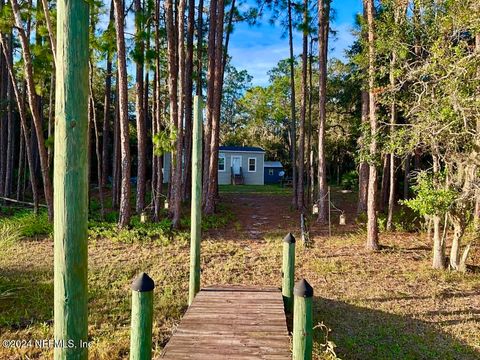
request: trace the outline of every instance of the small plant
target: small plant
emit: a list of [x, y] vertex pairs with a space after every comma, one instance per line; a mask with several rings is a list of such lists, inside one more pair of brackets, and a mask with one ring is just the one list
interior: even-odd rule
[[5, 249], [9, 247], [10, 247], [16, 243], [21, 240], [22, 236], [21, 231], [22, 230], [15, 225], [15, 224], [5, 222], [2, 224], [0, 224], [0, 249]]
[[335, 349], [337, 346], [333, 341], [329, 340], [329, 336], [332, 330], [328, 327], [322, 322], [316, 325], [313, 329], [314, 331], [318, 329], [319, 330], [323, 333], [323, 342], [320, 342], [319, 345], [320, 348], [319, 351], [323, 356], [330, 360], [341, 360], [336, 354]]

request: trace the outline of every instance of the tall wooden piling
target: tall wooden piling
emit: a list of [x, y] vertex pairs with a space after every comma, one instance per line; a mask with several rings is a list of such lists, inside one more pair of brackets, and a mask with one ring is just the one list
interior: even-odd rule
[[59, 345], [54, 348], [54, 359], [87, 359], [88, 322], [87, 309], [87, 241], [88, 195], [87, 161], [88, 95], [89, 21], [89, 7], [87, 1], [75, 1], [57, 0], [57, 43], [55, 125], [54, 188], [54, 337]]
[[293, 294], [295, 271], [295, 238], [290, 232], [283, 240], [283, 254], [282, 277], [282, 293], [286, 312], [291, 313], [293, 308], [293, 304], [294, 298]]
[[191, 208], [191, 234], [190, 259], [189, 304], [190, 306], [200, 289], [200, 254], [201, 232], [201, 207], [202, 201], [201, 197], [202, 191], [202, 136], [203, 129], [202, 102], [200, 96], [194, 96], [194, 110], [192, 142], [192, 185]]
[[132, 302], [131, 325], [130, 358], [130, 360], [150, 360], [152, 357], [152, 337], [153, 315], [153, 298], [154, 282], [147, 274], [143, 273], [132, 283]]
[[303, 279], [295, 284], [294, 292], [293, 337], [293, 360], [312, 360], [313, 340], [313, 309], [312, 305], [313, 299], [313, 289], [306, 280]]

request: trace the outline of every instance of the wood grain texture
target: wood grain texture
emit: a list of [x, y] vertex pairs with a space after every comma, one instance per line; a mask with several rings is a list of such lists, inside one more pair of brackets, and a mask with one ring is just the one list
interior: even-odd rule
[[150, 360], [152, 351], [152, 335], [153, 313], [153, 291], [146, 291], [142, 292], [136, 291], [132, 291], [132, 307], [131, 330], [130, 355], [130, 360]]
[[54, 181], [54, 314], [54, 336], [56, 341], [63, 346], [55, 346], [54, 356], [55, 360], [66, 359], [77, 359], [86, 360], [89, 354], [85, 345], [88, 339], [87, 289], [88, 241], [87, 227], [88, 215], [88, 188], [87, 149], [88, 105], [89, 7], [87, 1], [72, 1], [62, 0], [57, 3], [57, 50], [55, 122]]
[[192, 189], [191, 212], [191, 234], [190, 257], [190, 269], [189, 292], [189, 305], [192, 304], [196, 295], [200, 289], [200, 253], [201, 231], [202, 179], [202, 138], [203, 128], [202, 101], [200, 97], [195, 96], [194, 101], [194, 112], [192, 140], [193, 145], [192, 150]]
[[195, 359], [199, 360], [234, 359], [250, 360], [257, 359], [285, 360], [291, 358], [290, 347], [290, 341], [287, 329], [281, 292], [277, 289], [269, 288], [254, 288], [235, 286], [227, 287], [211, 287], [203, 289], [198, 293], [162, 354], [161, 359]]

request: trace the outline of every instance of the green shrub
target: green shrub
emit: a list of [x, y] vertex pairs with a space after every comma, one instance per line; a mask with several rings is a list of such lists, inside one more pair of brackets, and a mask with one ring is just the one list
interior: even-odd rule
[[[401, 207], [395, 210], [393, 214], [392, 221], [392, 226], [394, 230], [401, 232], [413, 232], [421, 230], [421, 218], [419, 214], [415, 211], [405, 206], [401, 206]], [[387, 214], [383, 213], [378, 214], [378, 225], [380, 231], [385, 231], [387, 222]]]
[[19, 232], [21, 237], [27, 237], [48, 236], [53, 233], [53, 224], [49, 222], [48, 217], [46, 211], [40, 211], [40, 213], [36, 215], [31, 211], [27, 210], [23, 210], [15, 212], [12, 216], [4, 218], [0, 220], [0, 226], [5, 225], [10, 226], [17, 228]]
[[344, 190], [354, 190], [358, 188], [358, 173], [355, 169], [351, 171], [346, 173], [342, 175], [340, 184], [341, 186]]

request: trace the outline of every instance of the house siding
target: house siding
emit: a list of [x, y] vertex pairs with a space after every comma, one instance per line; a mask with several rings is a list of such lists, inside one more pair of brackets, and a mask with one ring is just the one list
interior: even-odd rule
[[[241, 162], [242, 172], [244, 179], [244, 183], [248, 185], [264, 185], [264, 153], [259, 152], [239, 151], [220, 151], [219, 154], [224, 154], [226, 167], [224, 172], [218, 171], [218, 180], [220, 185], [231, 184], [231, 177], [232, 157], [236, 156], [240, 156], [242, 160]], [[248, 172], [248, 158], [256, 158], [256, 172]]]
[[[225, 155], [225, 172], [218, 171], [218, 183], [221, 185], [231, 184], [231, 178], [232, 156], [240, 156], [242, 159], [241, 165], [244, 178], [244, 183], [250, 185], [264, 185], [264, 152], [240, 151], [225, 151], [219, 150], [219, 157], [221, 154]], [[168, 183], [170, 179], [171, 154], [169, 153], [164, 154], [163, 173], [164, 177], [162, 182]], [[256, 172], [248, 172], [248, 158], [256, 158]]]

